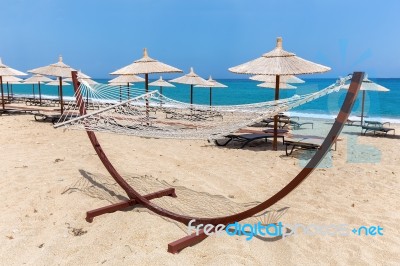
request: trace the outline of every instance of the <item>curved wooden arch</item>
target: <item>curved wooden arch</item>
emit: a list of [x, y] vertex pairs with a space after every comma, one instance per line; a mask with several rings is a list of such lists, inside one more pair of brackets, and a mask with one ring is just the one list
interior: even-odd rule
[[[196, 220], [192, 225], [203, 224], [210, 224], [214, 225], [221, 224], [225, 225], [248, 218], [268, 208], [286, 196], [305, 180], [315, 169], [324, 157], [338, 137], [349, 116], [355, 101], [363, 79], [364, 72], [354, 72], [348, 92], [340, 111], [330, 131], [320, 147], [306, 166], [300, 171], [298, 175], [279, 191], [274, 195], [263, 202], [249, 209], [239, 213], [227, 216], [210, 218], [188, 216], [175, 213], [165, 209], [149, 201], [154, 198], [168, 195], [171, 196], [176, 196], [173, 189], [169, 189], [147, 195], [142, 195], [128, 184], [113, 166], [104, 152], [93, 131], [87, 131], [88, 136], [95, 150], [103, 164], [110, 174], [115, 180], [125, 191], [130, 199], [130, 201], [117, 204], [92, 211], [92, 213], [88, 212], [88, 216], [87, 220], [91, 222], [94, 216], [115, 211], [125, 207], [131, 206], [139, 203], [155, 213], [182, 223], [187, 224], [192, 220]], [[72, 70], [72, 79], [81, 116], [86, 114], [86, 110], [82, 96], [79, 89], [80, 84], [77, 79], [77, 72]]]

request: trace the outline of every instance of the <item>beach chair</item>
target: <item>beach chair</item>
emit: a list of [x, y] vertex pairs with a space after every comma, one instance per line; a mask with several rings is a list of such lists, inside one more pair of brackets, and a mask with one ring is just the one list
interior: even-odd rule
[[[287, 156], [291, 155], [295, 149], [306, 150], [316, 150], [320, 148], [322, 144], [323, 140], [323, 138], [315, 137], [304, 137], [306, 138], [301, 138], [297, 139], [287, 140], [284, 142], [286, 155]], [[334, 145], [334, 149], [336, 152], [337, 146], [337, 142], [335, 139]]]
[[393, 131], [393, 135], [395, 135], [395, 129], [393, 128], [384, 127], [383, 124], [378, 125], [380, 124], [368, 125], [366, 124], [361, 126], [362, 128], [361, 133], [362, 135], [366, 135], [367, 132], [373, 132], [373, 135], [388, 135], [386, 134], [390, 131]]
[[376, 121], [368, 120], [363, 122], [366, 124], [364, 125], [369, 126], [377, 126], [384, 127], [386, 125], [390, 126], [390, 122], [384, 122]]
[[346, 124], [349, 126], [360, 126], [361, 124], [361, 120], [355, 120], [347, 119]]
[[0, 110], [0, 115], [13, 115], [30, 114], [40, 114], [40, 111], [36, 109], [4, 109]]
[[[230, 134], [225, 136], [225, 138], [227, 138], [226, 142], [222, 143], [219, 143], [218, 140], [215, 140], [215, 144], [218, 146], [225, 146], [232, 141], [236, 141], [242, 143], [243, 143], [240, 148], [244, 147], [251, 142], [256, 140], [263, 139], [268, 140], [268, 138], [273, 138], [274, 136], [273, 134], [267, 133], [262, 134], [262, 133], [256, 134], [258, 133], [250, 133], [246, 134]], [[284, 142], [284, 135], [278, 135], [277, 137], [282, 139], [282, 142]]]
[[[294, 149], [309, 150], [315, 150], [320, 148], [320, 146], [319, 144], [311, 143], [304, 141], [285, 141], [284, 144], [286, 148], [285, 149], [286, 156], [288, 156], [292, 154], [294, 150]], [[290, 152], [288, 151], [291, 146]]]
[[66, 116], [64, 115], [56, 114], [48, 115], [50, 114], [36, 113], [38, 114], [34, 114], [35, 121], [42, 122], [50, 122], [53, 124], [57, 123], [62, 117], [65, 121], [72, 119], [77, 117], [80, 115], [70, 115]]
[[304, 125], [311, 125], [311, 126], [313, 130], [313, 124], [314, 126], [313, 122], [306, 122], [300, 123], [296, 121], [292, 120], [290, 120], [289, 123], [293, 128], [294, 129], [299, 129]]

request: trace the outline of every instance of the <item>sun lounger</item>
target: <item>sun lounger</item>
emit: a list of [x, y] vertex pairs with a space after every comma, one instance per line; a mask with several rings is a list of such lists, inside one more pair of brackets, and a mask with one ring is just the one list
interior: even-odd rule
[[[232, 141], [235, 141], [243, 143], [241, 147], [240, 148], [244, 147], [251, 142], [256, 140], [263, 139], [268, 140], [268, 138], [273, 138], [274, 134], [266, 134], [268, 133], [262, 134], [251, 133], [247, 134], [232, 134], [225, 136], [228, 140], [223, 143], [219, 143], [216, 139], [214, 143], [218, 146], [225, 146]], [[281, 138], [284, 143], [284, 136], [282, 135], [278, 135], [278, 138]]]
[[384, 127], [386, 125], [390, 126], [390, 122], [385, 122], [375, 121], [367, 120], [366, 122], [365, 120], [365, 125], [368, 126], [377, 126]]
[[361, 124], [361, 120], [355, 120], [347, 119], [346, 124], [349, 126], [360, 126]]
[[313, 130], [313, 122], [305, 122], [301, 123], [291, 120], [290, 119], [289, 123], [293, 128], [294, 129], [299, 129], [304, 125], [311, 125]]
[[55, 115], [51, 115], [39, 113], [34, 115], [35, 120], [39, 122], [50, 122], [53, 124], [57, 123], [61, 118], [65, 119], [65, 121], [74, 118], [75, 118], [79, 115], [70, 115], [67, 117], [59, 114]]
[[33, 109], [3, 109], [1, 110], [0, 111], [0, 115], [5, 115], [5, 114], [9, 115], [24, 114], [39, 114], [40, 112], [39, 110]]
[[[294, 129], [298, 129], [302, 127], [304, 125], [311, 125], [313, 129], [313, 122], [307, 122], [301, 123], [296, 121], [295, 122], [293, 118], [297, 118], [298, 121], [299, 119], [299, 117], [289, 117], [284, 115], [280, 115], [279, 117], [278, 115], [278, 127], [280, 128], [284, 128], [289, 125], [293, 126]], [[270, 119], [266, 119], [262, 120], [262, 123], [265, 123], [265, 126], [268, 126], [274, 122], [274, 119], [272, 118], [268, 118]]]
[[[302, 138], [290, 140], [285, 140], [284, 144], [285, 146], [286, 156], [288, 156], [292, 154], [295, 149], [308, 150], [316, 150], [320, 148], [324, 139], [323, 138], [315, 137], [304, 137], [306, 138]], [[334, 150], [338, 149], [337, 148], [337, 143], [335, 140], [334, 145]], [[290, 153], [289, 151], [290, 148]]]
[[395, 129], [393, 128], [384, 127], [383, 125], [375, 125], [371, 126], [367, 125], [362, 125], [362, 129], [361, 133], [362, 135], [366, 135], [367, 132], [373, 132], [374, 135], [380, 134], [387, 135], [387, 134], [389, 131], [393, 131], [393, 135], [395, 135]]
[[[320, 148], [320, 146], [319, 144], [311, 143], [300, 141], [285, 141], [284, 143], [286, 147], [285, 152], [286, 152], [286, 156], [288, 156], [292, 154], [295, 148], [296, 149], [309, 150], [311, 149], [315, 150], [319, 148]], [[291, 146], [291, 149], [289, 153], [288, 150], [290, 148]]]

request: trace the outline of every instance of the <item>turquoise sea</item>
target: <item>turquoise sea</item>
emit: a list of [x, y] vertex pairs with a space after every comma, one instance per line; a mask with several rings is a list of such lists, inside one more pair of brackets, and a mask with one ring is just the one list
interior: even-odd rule
[[[247, 79], [218, 79], [216, 80], [228, 86], [228, 88], [217, 88], [213, 89], [213, 105], [226, 105], [251, 103], [274, 100], [274, 90], [257, 87], [258, 82]], [[365, 113], [372, 119], [380, 119], [395, 122], [400, 122], [400, 79], [380, 78], [369, 78], [373, 81], [389, 89], [389, 92], [366, 92]], [[334, 93], [298, 107], [291, 111], [297, 115], [313, 117], [330, 118], [336, 116], [343, 101], [346, 91], [346, 90]], [[320, 90], [328, 86], [336, 81], [336, 79], [304, 79], [306, 82], [302, 84], [293, 84], [298, 89], [290, 90], [280, 90], [280, 98], [290, 97], [296, 94], [302, 95]], [[180, 101], [186, 102], [190, 102], [190, 86], [182, 84], [174, 84], [176, 88], [163, 88], [163, 94], [170, 98]], [[194, 88], [194, 103], [199, 104], [209, 104], [209, 88]], [[13, 87], [14, 94], [25, 95], [32, 95], [32, 85], [15, 84]], [[57, 87], [42, 85], [42, 95], [49, 96], [57, 96]], [[361, 111], [361, 92], [353, 109], [352, 116], [360, 115]], [[72, 86], [67, 86], [62, 88], [65, 96], [73, 96], [73, 91]], [[103, 83], [107, 83], [108, 79], [94, 79], [98, 82]], [[136, 83], [133, 87], [143, 88], [143, 83]], [[150, 89], [159, 89], [156, 87], [150, 87]], [[7, 90], [6, 85], [4, 85], [5, 93]], [[37, 94], [37, 84], [35, 89]]]

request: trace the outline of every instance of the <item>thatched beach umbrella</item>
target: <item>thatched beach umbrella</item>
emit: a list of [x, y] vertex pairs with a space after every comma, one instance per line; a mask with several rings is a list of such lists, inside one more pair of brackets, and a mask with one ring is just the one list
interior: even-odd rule
[[59, 98], [62, 92], [61, 90], [62, 86], [64, 86], [71, 85], [63, 80], [62, 79], [60, 83], [60, 80], [53, 80], [50, 82], [46, 83], [46, 85], [53, 86], [57, 86], [58, 90], [58, 94]]
[[[363, 92], [362, 97], [362, 102], [361, 121], [361, 125], [363, 125], [364, 117], [364, 111], [365, 95], [366, 91], [389, 92], [390, 90], [376, 83], [375, 83], [368, 79], [367, 74], [364, 78], [360, 88]], [[346, 85], [341, 88], [345, 89], [348, 89], [350, 85]]]
[[22, 80], [23, 79], [13, 76], [5, 76], [1, 79], [3, 79], [3, 83], [6, 83], [7, 85], [7, 97], [10, 98], [10, 86], [11, 88], [11, 95], [13, 94], [12, 91], [12, 85], [15, 84], [19, 84]]
[[[91, 79], [91, 77], [85, 74], [79, 70], [78, 73], [78, 79], [79, 81], [83, 80], [90, 85], [95, 85], [99, 83]], [[68, 82], [72, 82], [72, 77], [71, 77], [64, 79], [64, 80]]]
[[165, 87], [174, 87], [176, 86], [162, 79], [161, 75], [160, 77], [161, 78], [153, 82], [149, 83], [149, 86], [155, 86], [160, 87], [160, 94], [162, 94], [162, 88]]
[[59, 83], [60, 100], [61, 106], [61, 114], [63, 114], [64, 105], [63, 102], [63, 94], [62, 87], [63, 83], [61, 79], [71, 77], [71, 71], [75, 71], [76, 70], [70, 67], [70, 66], [65, 64], [62, 60], [62, 56], [59, 56], [59, 60], [57, 63], [51, 64], [47, 66], [37, 68], [27, 71], [34, 74], [39, 74], [49, 76], [53, 76], [58, 77]]
[[[257, 85], [258, 87], [274, 89], [276, 88], [276, 86], [275, 82], [265, 82]], [[279, 85], [279, 88], [282, 89], [287, 90], [292, 89], [296, 89], [296, 87], [291, 85], [290, 84], [281, 82]]]
[[[276, 78], [275, 76], [267, 75], [255, 75], [250, 77], [249, 78], [249, 79], [257, 81], [260, 81], [270, 83], [274, 83], [276, 82]], [[281, 76], [280, 78], [280, 82], [283, 83], [305, 83], [305, 81], [295, 76], [291, 75], [287, 76]]]
[[148, 78], [148, 74], [157, 73], [178, 73], [182, 72], [180, 69], [173, 67], [158, 61], [149, 57], [147, 53], [147, 49], [144, 47], [144, 53], [142, 58], [133, 62], [133, 63], [109, 74], [114, 75], [132, 75], [145, 74], [145, 88], [146, 94], [148, 91], [148, 84], [149, 86]]
[[185, 76], [180, 77], [170, 80], [170, 82], [173, 82], [182, 84], [186, 84], [190, 85], [190, 104], [193, 104], [193, 86], [196, 85], [204, 85], [208, 87], [209, 87], [213, 84], [210, 83], [206, 80], [202, 78], [195, 73], [194, 72], [193, 67], [191, 67], [189, 73], [184, 75]]
[[[155, 86], [160, 87], [160, 91], [161, 97], [163, 96], [162, 92], [162, 88], [165, 87], [174, 87], [176, 86], [162, 79], [162, 76], [159, 77], [161, 78], [153, 82], [149, 83], [149, 86]], [[162, 102], [160, 99], [160, 106], [162, 106]]]
[[131, 74], [133, 75], [121, 75], [115, 78], [108, 81], [108, 83], [115, 85], [120, 85], [120, 101], [122, 100], [122, 96], [121, 85], [127, 84], [127, 86], [128, 100], [130, 97], [130, 85], [133, 85], [133, 83], [142, 82], [146, 81], [145, 80], [144, 78]]
[[0, 59], [0, 81], [1, 93], [2, 105], [3, 111], [5, 108], [5, 104], [3, 86], [3, 77], [8, 76], [18, 76], [27, 75], [27, 74], [9, 67], [3, 64], [1, 58]]
[[198, 87], [209, 88], [209, 98], [210, 106], [212, 106], [212, 88], [226, 88], [227, 86], [212, 79], [211, 75], [207, 81], [211, 84], [207, 85], [197, 85], [194, 87]]
[[[280, 76], [296, 75], [318, 73], [329, 71], [331, 68], [308, 61], [297, 56], [293, 53], [283, 50], [282, 45], [282, 38], [278, 36], [276, 48], [258, 58], [243, 64], [229, 68], [229, 71], [240, 74], [261, 75], [271, 75], [275, 76], [275, 82], [276, 86], [275, 91], [275, 100], [279, 100], [279, 92]], [[278, 117], [274, 116], [274, 134], [273, 149], [277, 151], [277, 133]]]
[[41, 93], [41, 83], [47, 82], [51, 82], [52, 80], [49, 78], [39, 74], [36, 74], [24, 80], [23, 84], [32, 84], [33, 88], [33, 95], [34, 93], [34, 85], [37, 84], [38, 84], [39, 95], [39, 99], [40, 105], [42, 104]]
[[[131, 64], [115, 71], [109, 74], [114, 75], [132, 75], [145, 74], [145, 91], [147, 94], [149, 84], [148, 75], [154, 73], [177, 73], [182, 72], [180, 69], [173, 67], [158, 61], [154, 59], [149, 57], [146, 48], [144, 48], [143, 58], [135, 61]], [[146, 114], [148, 117], [148, 110], [149, 104], [146, 98]]]
[[[94, 85], [99, 84], [99, 83], [91, 79], [91, 77], [85, 74], [79, 70], [78, 73], [78, 79], [79, 81], [83, 81], [87, 83], [89, 85]], [[90, 89], [86, 90], [86, 105], [88, 105], [89, 99], [89, 90]], [[68, 78], [66, 78], [65, 81], [72, 82], [72, 77]]]

